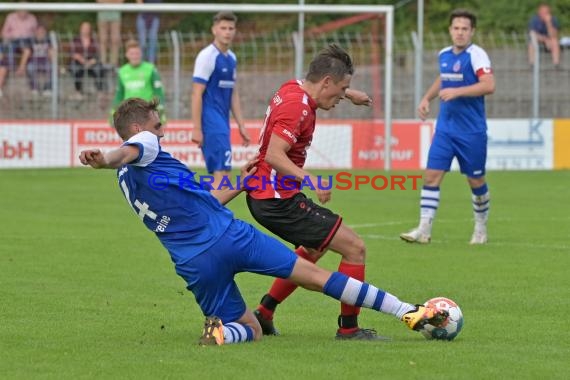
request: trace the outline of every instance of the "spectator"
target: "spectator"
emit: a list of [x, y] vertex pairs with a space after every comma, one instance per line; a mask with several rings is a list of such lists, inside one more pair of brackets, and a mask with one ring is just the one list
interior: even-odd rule
[[[119, 59], [119, 50], [121, 42], [121, 15], [120, 11], [101, 11], [97, 13], [98, 33], [100, 47], [101, 61], [104, 65], [109, 65], [113, 67], [118, 67]], [[125, 0], [95, 0], [99, 3], [119, 4]]]
[[93, 37], [91, 25], [89, 22], [83, 22], [80, 26], [79, 36], [74, 39], [72, 46], [72, 60], [70, 70], [75, 79], [74, 83], [76, 92], [72, 97], [74, 100], [81, 100], [83, 97], [83, 91], [84, 77], [87, 75], [94, 78], [97, 91], [101, 93], [103, 89], [104, 70], [99, 57], [99, 49]]
[[[22, 54], [24, 48], [34, 36], [35, 31], [38, 25], [36, 17], [32, 14], [25, 10], [18, 10], [8, 14], [4, 22], [2, 29], [2, 39], [6, 46], [7, 64], [10, 69], [14, 69], [15, 67], [16, 56]], [[20, 62], [20, 68], [22, 68], [22, 62]]]
[[[160, 24], [160, 16], [158, 13], [150, 12], [143, 12], [138, 14], [136, 22], [139, 44], [143, 52], [143, 59], [151, 63], [156, 64], [157, 44], [158, 32]], [[138, 4], [147, 3], [161, 3], [163, 0], [137, 0]]]
[[[560, 25], [558, 19], [552, 15], [549, 5], [543, 3], [539, 5], [537, 12], [530, 21], [528, 27], [530, 36], [535, 35], [540, 47], [543, 47], [551, 53], [554, 66], [558, 69], [560, 62], [560, 48], [558, 40], [558, 32], [560, 29]], [[531, 41], [528, 45], [528, 55], [529, 63], [532, 67], [534, 60], [535, 51]]]
[[52, 68], [51, 63], [53, 51], [46, 29], [43, 25], [38, 25], [35, 36], [30, 42], [23, 55], [23, 61], [27, 63], [27, 72], [32, 95], [38, 95], [42, 91], [43, 96], [51, 96], [52, 85], [51, 80], [51, 72]]
[[142, 52], [137, 40], [130, 40], [126, 42], [125, 56], [128, 62], [119, 69], [117, 77], [117, 87], [110, 116], [110, 122], [116, 109], [123, 100], [131, 98], [140, 98], [147, 101], [157, 98], [160, 102], [157, 108], [159, 112], [161, 123], [166, 125], [166, 116], [164, 110], [165, 97], [160, 75], [154, 64], [142, 60]]

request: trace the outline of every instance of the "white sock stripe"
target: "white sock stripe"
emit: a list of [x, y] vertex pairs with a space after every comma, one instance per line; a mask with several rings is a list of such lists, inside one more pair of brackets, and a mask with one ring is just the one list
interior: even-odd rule
[[428, 190], [422, 189], [421, 192], [420, 197], [435, 198], [439, 199], [440, 197], [440, 191]]
[[358, 297], [362, 284], [363, 283], [353, 278], [349, 278], [347, 282], [340, 298], [340, 301], [347, 304], [354, 305]]
[[378, 295], [378, 290], [375, 286], [369, 285], [367, 293], [363, 301], [363, 302], [362, 306], [370, 308], [373, 306], [376, 299]]
[[[233, 322], [224, 325], [224, 339], [226, 343], [235, 342], [244, 342], [247, 338], [247, 332], [244, 326], [239, 323]], [[231, 342], [226, 334], [226, 330], [232, 334], [232, 339]]]
[[236, 337], [234, 333], [234, 329], [230, 326], [225, 325], [224, 328], [223, 332], [224, 334], [224, 342], [227, 343], [232, 343], [236, 341]]
[[245, 340], [247, 337], [247, 332], [245, 328], [242, 324], [236, 323], [231, 323], [232, 327], [234, 327], [237, 331], [238, 335], [239, 333], [240, 340]]
[[439, 201], [434, 200], [430, 200], [422, 199], [420, 203], [421, 206], [427, 206], [438, 207], [439, 205]]

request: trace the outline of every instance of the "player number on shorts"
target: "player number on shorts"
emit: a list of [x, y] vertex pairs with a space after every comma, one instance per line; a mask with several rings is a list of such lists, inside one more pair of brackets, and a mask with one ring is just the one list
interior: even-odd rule
[[231, 152], [230, 150], [229, 150], [225, 152], [225, 158], [226, 156], [225, 165], [226, 166], [228, 167], [232, 165], [231, 164], [232, 159]]

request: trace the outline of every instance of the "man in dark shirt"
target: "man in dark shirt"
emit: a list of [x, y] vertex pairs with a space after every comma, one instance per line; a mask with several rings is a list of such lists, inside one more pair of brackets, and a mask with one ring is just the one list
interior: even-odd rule
[[[539, 5], [537, 12], [530, 21], [528, 27], [529, 35], [535, 35], [539, 44], [545, 47], [547, 51], [551, 52], [553, 65], [558, 68], [560, 63], [560, 47], [558, 39], [558, 33], [560, 26], [558, 19], [552, 15], [551, 10], [549, 5], [543, 3]], [[528, 51], [529, 64], [534, 65], [534, 56], [535, 52], [532, 44], [529, 40]]]

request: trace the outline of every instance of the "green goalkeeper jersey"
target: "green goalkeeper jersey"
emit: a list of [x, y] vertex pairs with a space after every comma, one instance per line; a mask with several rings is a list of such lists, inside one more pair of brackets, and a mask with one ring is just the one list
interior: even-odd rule
[[149, 101], [156, 97], [160, 100], [159, 110], [161, 114], [161, 121], [165, 123], [164, 108], [164, 92], [160, 76], [155, 66], [148, 62], [143, 61], [140, 65], [135, 67], [129, 64], [124, 65], [118, 70], [117, 87], [116, 92], [112, 107], [111, 115], [123, 100], [136, 97]]

